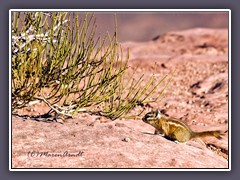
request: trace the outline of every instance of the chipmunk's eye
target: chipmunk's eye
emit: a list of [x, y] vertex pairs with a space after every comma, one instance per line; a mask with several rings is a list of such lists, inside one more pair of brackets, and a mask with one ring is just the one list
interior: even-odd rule
[[150, 116], [147, 114], [143, 117], [146, 119]]

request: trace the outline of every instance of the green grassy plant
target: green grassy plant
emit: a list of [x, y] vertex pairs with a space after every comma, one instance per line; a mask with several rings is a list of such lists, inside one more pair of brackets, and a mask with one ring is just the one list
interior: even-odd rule
[[[53, 12], [49, 13], [39, 12], [12, 12], [12, 110], [20, 109], [35, 103], [44, 102], [57, 114], [71, 117], [80, 112], [86, 112], [100, 115], [114, 120], [125, 115], [139, 104], [147, 103], [152, 94], [166, 78], [168, 76], [163, 77], [158, 83], [152, 85], [155, 80], [154, 75], [149, 79], [143, 87], [140, 85], [143, 80], [143, 76], [137, 80], [132, 79], [128, 86], [124, 80], [128, 66], [128, 54], [124, 57], [121, 47], [117, 41], [117, 22], [115, 25], [115, 32], [113, 36], [107, 35], [103, 38], [95, 36], [96, 28], [94, 14], [90, 15], [86, 14], [81, 19], [77, 13]], [[153, 100], [157, 101], [162, 93]], [[166, 88], [166, 85], [162, 91]]]

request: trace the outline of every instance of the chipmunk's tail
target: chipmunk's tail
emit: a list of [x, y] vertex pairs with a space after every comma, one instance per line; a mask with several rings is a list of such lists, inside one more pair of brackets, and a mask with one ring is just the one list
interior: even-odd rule
[[202, 132], [193, 132], [192, 134], [192, 138], [203, 137], [209, 136], [213, 136], [219, 139], [222, 139], [221, 134], [222, 134], [221, 131], [206, 131]]

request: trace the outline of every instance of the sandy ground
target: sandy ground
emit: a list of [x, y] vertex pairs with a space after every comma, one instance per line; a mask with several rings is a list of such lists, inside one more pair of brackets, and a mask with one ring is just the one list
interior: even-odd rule
[[[136, 77], [140, 77], [143, 72], [146, 78], [154, 72], [157, 80], [176, 70], [173, 80], [166, 91], [163, 99], [156, 103], [150, 103], [144, 107], [138, 106], [130, 114], [136, 114], [142, 110], [146, 113], [159, 107], [167, 115], [180, 119], [196, 131], [213, 130], [220, 130], [224, 132], [222, 141], [212, 137], [191, 140], [185, 144], [177, 144], [158, 135], [153, 135], [154, 128], [137, 119], [119, 119], [113, 121], [100, 117], [87, 114], [80, 114], [77, 118], [54, 122], [44, 122], [12, 116], [12, 168], [228, 168], [228, 131], [229, 127], [228, 112], [228, 31], [224, 29], [204, 29], [198, 28], [175, 32], [171, 32], [156, 37], [151, 41], [138, 43], [134, 42], [123, 42], [123, 49], [130, 48], [130, 70], [136, 68]], [[43, 107], [34, 106], [21, 112], [25, 112], [41, 114], [47, 110]], [[161, 92], [161, 87], [155, 93], [155, 97]]]

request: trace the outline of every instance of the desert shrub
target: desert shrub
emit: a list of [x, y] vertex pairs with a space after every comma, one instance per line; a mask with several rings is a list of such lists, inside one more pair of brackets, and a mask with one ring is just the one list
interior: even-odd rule
[[[144, 86], [139, 85], [143, 82], [143, 76], [136, 80], [133, 77], [131, 82], [124, 81], [128, 67], [129, 52], [124, 56], [122, 49], [117, 40], [117, 22], [115, 25], [115, 32], [111, 37], [108, 33], [103, 38], [95, 35], [96, 29], [94, 14], [89, 15], [86, 13], [83, 17], [79, 17], [78, 13], [56, 12], [13, 12], [11, 17], [12, 23], [12, 60], [11, 64], [12, 70], [12, 110], [20, 109], [33, 104], [43, 102], [47, 104], [52, 110], [48, 113], [52, 112], [66, 116], [72, 117], [79, 112], [85, 112], [97, 114], [114, 120], [125, 115], [137, 105], [147, 103], [153, 92], [163, 81], [167, 76], [163, 77], [160, 81], [153, 86], [154, 76], [153, 74]], [[161, 95], [160, 92], [159, 97], [155, 97], [153, 101], [157, 101]], [[167, 87], [163, 86], [162, 92]]]

